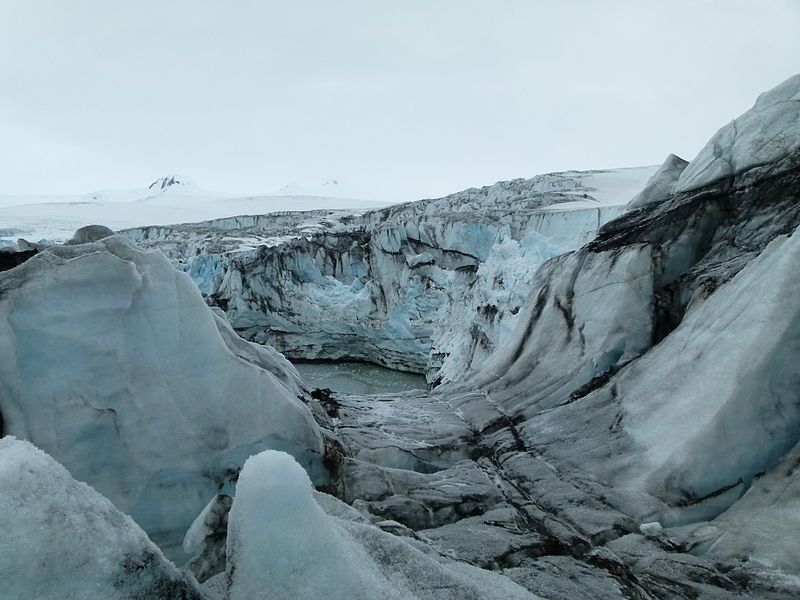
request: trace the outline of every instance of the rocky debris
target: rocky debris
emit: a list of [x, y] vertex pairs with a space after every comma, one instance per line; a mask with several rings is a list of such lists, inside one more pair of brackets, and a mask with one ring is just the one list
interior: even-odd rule
[[95, 242], [107, 237], [114, 235], [114, 231], [107, 227], [102, 225], [88, 225], [78, 229], [72, 238], [64, 243], [70, 245], [75, 245]]
[[228, 516], [233, 500], [232, 496], [225, 494], [217, 494], [196, 519], [184, 537], [183, 548], [188, 554], [194, 554], [193, 558], [184, 566], [202, 583], [214, 576], [225, 571], [226, 567], [226, 546], [228, 522]]
[[339, 415], [339, 409], [341, 408], [341, 404], [335, 399], [334, 392], [329, 388], [316, 388], [309, 393], [311, 397], [319, 402], [325, 410], [328, 416], [332, 418], [337, 418]]

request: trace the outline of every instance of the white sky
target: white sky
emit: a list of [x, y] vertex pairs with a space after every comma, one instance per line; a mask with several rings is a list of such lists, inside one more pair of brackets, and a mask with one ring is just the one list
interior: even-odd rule
[[427, 0], [302, 1], [0, 0], [0, 193], [78, 193], [101, 189], [139, 187], [171, 171], [187, 175], [209, 190], [266, 193], [290, 181], [315, 183], [334, 176], [361, 196], [395, 200], [441, 195], [467, 187], [557, 170], [659, 164], [670, 151], [691, 159], [717, 128], [752, 105], [757, 95], [800, 70], [800, 0], [639, 1]]

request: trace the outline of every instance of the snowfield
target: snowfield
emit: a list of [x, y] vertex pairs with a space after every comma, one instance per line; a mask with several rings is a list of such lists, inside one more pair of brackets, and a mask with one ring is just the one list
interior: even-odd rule
[[77, 229], [88, 224], [99, 224], [117, 230], [148, 225], [163, 225], [192, 222], [244, 214], [261, 214], [278, 211], [301, 211], [317, 209], [367, 209], [381, 206], [387, 203], [335, 196], [342, 191], [331, 187], [287, 186], [284, 191], [275, 194], [246, 196], [205, 191], [186, 178], [174, 175], [158, 179], [145, 188], [138, 189], [105, 191], [73, 196], [0, 196], [0, 246], [11, 245], [20, 237], [32, 242], [62, 242], [68, 240]]

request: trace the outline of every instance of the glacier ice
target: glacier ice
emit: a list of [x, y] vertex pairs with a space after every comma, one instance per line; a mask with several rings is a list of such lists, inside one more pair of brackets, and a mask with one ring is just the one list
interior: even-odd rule
[[[768, 93], [687, 166], [672, 155], [642, 189], [654, 169], [557, 173], [362, 214], [332, 211], [235, 217], [197, 224], [133, 229], [124, 236], [163, 251], [204, 289], [210, 312], [194, 289], [182, 301], [198, 334], [152, 331], [135, 318], [151, 283], [164, 307], [189, 279], [170, 271], [165, 258], [133, 249], [118, 238], [44, 251], [0, 276], [0, 382], [0, 411], [17, 432], [25, 425], [79, 471], [88, 451], [126, 435], [141, 420], [131, 454], [118, 459], [171, 485], [169, 492], [146, 489], [150, 501], [137, 515], [172, 524], [179, 508], [185, 549], [196, 554], [187, 566], [217, 598], [326, 595], [334, 597], [614, 599], [649, 598], [786, 600], [800, 596], [797, 526], [798, 498], [800, 299], [800, 151], [791, 147], [794, 79]], [[170, 398], [125, 409], [112, 394], [87, 400], [91, 412], [49, 386], [27, 412], [15, 394], [45, 387], [29, 373], [46, 369], [76, 390], [72, 369], [103, 389], [117, 390], [93, 371], [146, 360], [117, 353], [119, 329], [133, 350], [174, 368], [179, 353], [192, 349], [191, 378], [163, 380], [191, 388], [205, 368], [227, 374], [232, 360], [256, 370], [275, 395], [267, 401], [236, 399], [252, 423], [251, 406], [293, 416], [304, 443], [266, 450], [249, 438], [233, 441], [238, 459], [195, 440], [207, 438], [203, 424], [227, 423], [239, 406], [209, 397], [188, 429]], [[434, 388], [374, 395], [340, 393], [327, 417], [323, 406], [294, 400], [307, 394], [297, 372], [272, 348], [242, 342], [236, 332], [303, 357], [358, 358], [428, 374]], [[182, 444], [142, 450], [157, 413], [193, 442], [190, 476], [174, 469]], [[75, 321], [95, 325], [79, 338], [58, 312], [58, 326], [47, 319], [53, 294], [79, 303]], [[75, 260], [92, 267], [72, 281], [84, 294], [52, 281]], [[323, 444], [336, 467], [322, 492], [313, 492], [311, 482], [322, 469]], [[164, 357], [137, 338], [157, 333], [179, 340]], [[619, 183], [638, 178], [640, 193], [627, 211]], [[135, 273], [137, 294], [130, 294], [118, 269]], [[129, 466], [125, 485], [140, 485]], [[225, 352], [194, 352], [202, 344]]]
[[627, 205], [629, 209], [638, 208], [644, 205], [665, 200], [671, 197], [673, 189], [681, 174], [685, 170], [689, 163], [676, 155], [670, 154], [659, 168], [648, 181], [642, 191], [632, 198]]
[[[773, 467], [758, 478], [737, 503], [713, 521], [713, 532], [705, 532], [710, 539], [707, 555], [717, 559], [736, 558], [742, 560], [751, 560], [795, 574], [800, 572], [800, 559], [792, 532], [796, 532], [800, 523], [800, 482], [794, 473], [800, 460], [800, 444], [798, 444]], [[704, 532], [693, 532], [695, 538]]]
[[231, 583], [230, 600], [254, 600], [260, 597], [329, 598], [334, 599], [357, 598], [398, 597], [387, 581], [348, 534], [329, 521], [313, 498], [311, 483], [303, 469], [286, 454], [274, 452], [264, 452], [247, 460], [240, 475], [235, 499], [229, 515], [227, 554]]
[[279, 210], [306, 211], [316, 209], [373, 209], [388, 204], [381, 201], [362, 199], [358, 196], [343, 197], [334, 189], [319, 190], [320, 194], [280, 191], [276, 193], [244, 196], [235, 194], [205, 191], [182, 176], [168, 175], [158, 179], [147, 186], [124, 190], [103, 190], [81, 195], [25, 196], [0, 195], [0, 247], [7, 245], [22, 237], [39, 242], [59, 243], [69, 240], [77, 229], [91, 223], [98, 223], [114, 230], [143, 226], [162, 225], [228, 217], [232, 215], [264, 213]]
[[760, 255], [695, 309], [691, 310], [667, 339], [618, 376], [617, 389], [623, 400], [626, 429], [643, 452], [646, 466], [640, 472], [645, 482], [661, 495], [690, 492], [701, 497], [741, 480], [747, 482], [782, 457], [800, 437], [800, 407], [797, 403], [798, 392], [796, 358], [800, 348], [800, 269], [800, 235], [773, 239]]
[[[540, 574], [552, 568], [552, 556], [570, 565], [568, 573], [597, 581], [614, 572], [614, 586], [603, 586], [605, 598], [630, 596], [791, 598], [798, 593], [796, 537], [788, 534], [796, 519], [796, 449], [800, 434], [798, 362], [798, 228], [800, 221], [800, 153], [794, 151], [760, 167], [739, 172], [727, 183], [666, 195], [654, 185], [653, 199], [601, 227], [597, 238], [576, 251], [547, 260], [530, 279], [530, 294], [521, 301], [515, 326], [501, 335], [502, 343], [459, 382], [442, 384], [428, 393], [407, 393], [379, 401], [357, 396], [340, 398], [338, 431], [348, 454], [339, 494], [378, 524], [392, 522], [391, 531], [417, 536], [460, 559], [498, 569], [543, 596], [570, 597], [566, 585]], [[515, 240], [492, 247], [501, 255]], [[513, 269], [507, 254], [498, 263]]]

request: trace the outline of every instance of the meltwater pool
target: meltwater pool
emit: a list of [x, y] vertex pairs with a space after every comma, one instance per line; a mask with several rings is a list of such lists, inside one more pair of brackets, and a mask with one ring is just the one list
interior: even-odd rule
[[295, 361], [294, 365], [305, 382], [312, 388], [328, 388], [337, 392], [355, 394], [373, 394], [392, 393], [412, 390], [427, 389], [427, 383], [424, 377], [420, 375], [396, 371], [368, 363], [354, 362], [317, 362]]

